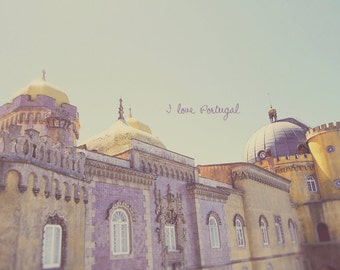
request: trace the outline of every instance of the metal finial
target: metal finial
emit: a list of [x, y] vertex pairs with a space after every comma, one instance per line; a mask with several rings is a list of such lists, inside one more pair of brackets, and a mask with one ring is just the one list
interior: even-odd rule
[[42, 71], [42, 80], [45, 81], [46, 81], [46, 72], [44, 68]]
[[119, 109], [118, 113], [119, 111], [119, 115], [118, 119], [124, 119], [124, 114], [123, 116], [124, 112], [122, 104], [122, 100], [120, 97], [119, 101], [120, 103]]

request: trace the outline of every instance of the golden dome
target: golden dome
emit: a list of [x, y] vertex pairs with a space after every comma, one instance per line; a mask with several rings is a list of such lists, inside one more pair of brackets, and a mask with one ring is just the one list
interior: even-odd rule
[[149, 133], [131, 126], [128, 122], [123, 119], [119, 119], [107, 130], [99, 134], [88, 140], [85, 144], [88, 150], [96, 150], [97, 152], [109, 155], [116, 155], [120, 153], [124, 152], [130, 149], [130, 143], [131, 139], [135, 139], [149, 144], [157, 147], [166, 148], [162, 142], [156, 137]]
[[95, 136], [84, 143], [88, 150], [96, 150], [97, 152], [109, 155], [116, 155], [125, 152], [131, 148], [131, 139], [135, 139], [149, 144], [155, 146], [166, 149], [165, 145], [156, 137], [151, 133], [151, 129], [145, 124], [132, 117], [130, 112], [130, 117], [126, 120], [124, 119], [123, 114], [122, 100], [120, 100], [121, 103], [119, 109], [119, 117], [117, 121], [107, 130]]
[[60, 106], [63, 103], [70, 103], [67, 95], [61, 90], [45, 81], [43, 77], [42, 79], [36, 80], [32, 82], [27, 86], [21, 90], [20, 90], [16, 96], [25, 95], [30, 95], [32, 100], [35, 100], [37, 95], [43, 95], [48, 96], [55, 99], [56, 100], [56, 104]]
[[151, 130], [149, 126], [142, 122], [132, 117], [131, 108], [130, 109], [129, 117], [126, 120], [126, 121], [128, 124], [136, 129], [143, 131], [147, 133], [151, 134]]

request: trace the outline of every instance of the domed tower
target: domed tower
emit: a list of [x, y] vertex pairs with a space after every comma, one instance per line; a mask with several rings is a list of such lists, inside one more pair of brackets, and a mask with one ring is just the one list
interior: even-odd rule
[[131, 148], [131, 140], [135, 139], [151, 145], [166, 149], [165, 145], [156, 137], [152, 135], [151, 130], [148, 125], [145, 124], [132, 117], [131, 112], [129, 118], [125, 119], [124, 116], [124, 110], [122, 104], [122, 99], [120, 99], [120, 104], [118, 112], [119, 113], [119, 117], [109, 129], [91, 138], [84, 143], [88, 150], [94, 150], [101, 153], [114, 156], [118, 156], [124, 158], [124, 153]]
[[295, 203], [300, 204], [312, 201], [317, 201], [321, 198], [318, 190], [313, 158], [306, 144], [306, 133], [309, 129], [306, 125], [293, 118], [277, 119], [277, 113], [275, 109], [271, 108], [268, 112], [270, 123], [261, 128], [252, 135], [247, 142], [244, 154], [244, 160], [291, 180], [290, 191], [291, 200]]
[[340, 199], [340, 129], [340, 122], [335, 123], [331, 123], [322, 125], [309, 130], [306, 135], [307, 137], [307, 143], [310, 149], [315, 161], [315, 165], [318, 178], [319, 182], [319, 187], [321, 192], [321, 196], [323, 200]]
[[21, 132], [23, 136], [26, 130], [34, 129], [38, 131], [41, 136], [48, 136], [54, 144], [62, 144], [67, 147], [71, 147], [76, 145], [76, 141], [79, 137], [79, 132], [80, 126], [77, 108], [71, 104], [67, 96], [64, 92], [46, 81], [45, 71], [42, 78], [34, 81], [17, 93], [17, 95], [13, 98], [12, 103], [8, 103], [0, 107], [0, 128], [5, 131], [9, 130], [9, 125], [14, 125], [21, 126]]

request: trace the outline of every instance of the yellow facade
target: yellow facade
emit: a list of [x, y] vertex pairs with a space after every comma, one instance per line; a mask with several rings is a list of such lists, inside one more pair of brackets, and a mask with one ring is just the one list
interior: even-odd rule
[[[57, 200], [55, 196], [55, 185], [51, 195], [47, 198], [44, 191], [46, 182], [42, 179], [39, 192], [36, 196], [32, 191], [33, 187], [37, 187], [34, 183], [34, 177], [31, 173], [26, 180], [22, 178], [22, 174], [16, 170], [9, 170], [6, 175], [5, 180], [5, 189], [1, 191], [0, 202], [1, 221], [0, 242], [0, 269], [22, 270], [25, 269], [41, 269], [42, 247], [43, 245], [41, 235], [44, 229], [41, 225], [47, 223], [46, 217], [57, 215], [66, 222], [66, 240], [68, 248], [67, 259], [65, 262], [64, 269], [84, 269], [84, 242], [85, 224], [84, 220], [85, 206], [83, 202], [75, 203], [71, 201], [68, 202], [63, 199]], [[27, 186], [23, 189], [22, 182], [27, 180]], [[24, 165], [22, 170], [33, 169]], [[61, 193], [64, 195], [65, 191]]]

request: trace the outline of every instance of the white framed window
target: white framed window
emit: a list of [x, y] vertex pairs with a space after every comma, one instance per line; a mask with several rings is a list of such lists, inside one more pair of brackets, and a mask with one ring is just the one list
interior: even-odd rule
[[237, 241], [238, 247], [245, 247], [245, 240], [243, 226], [244, 228], [244, 222], [241, 216], [237, 214], [234, 219], [234, 223], [236, 234]]
[[294, 222], [290, 219], [289, 218], [288, 225], [290, 233], [291, 241], [294, 245], [297, 241], [296, 232], [296, 228]]
[[46, 224], [44, 228], [43, 239], [43, 254], [42, 259], [43, 269], [47, 269], [60, 267], [61, 265], [61, 258], [62, 236], [62, 229], [60, 225], [54, 224]]
[[308, 191], [312, 193], [317, 192], [318, 192], [317, 183], [315, 177], [312, 175], [306, 175], [306, 182]]
[[220, 240], [218, 224], [215, 217], [211, 216], [209, 218], [209, 228], [210, 238], [211, 248], [220, 248]]
[[130, 252], [130, 226], [129, 219], [127, 214], [124, 210], [120, 209], [116, 209], [113, 213], [110, 218], [111, 242], [111, 251], [113, 255], [120, 255], [129, 254]]
[[274, 216], [275, 223], [275, 227], [277, 236], [278, 244], [282, 245], [283, 243], [284, 245], [284, 234], [282, 226], [281, 217], [279, 216]]
[[175, 251], [177, 250], [176, 245], [176, 234], [175, 225], [165, 225], [165, 243], [168, 248], [168, 251]]
[[268, 246], [269, 244], [268, 226], [268, 223], [265, 217], [263, 216], [261, 216], [260, 219], [260, 227], [263, 241], [263, 245]]

